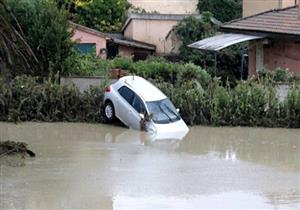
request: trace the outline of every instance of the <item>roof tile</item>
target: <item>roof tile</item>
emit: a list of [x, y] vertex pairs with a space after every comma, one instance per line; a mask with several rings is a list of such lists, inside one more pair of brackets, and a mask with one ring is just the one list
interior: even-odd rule
[[251, 16], [239, 19], [226, 23], [221, 26], [221, 30], [227, 32], [242, 31], [249, 32], [277, 33], [275, 34], [286, 34], [300, 36], [300, 19], [298, 11], [298, 6], [295, 6], [277, 10], [272, 10]]

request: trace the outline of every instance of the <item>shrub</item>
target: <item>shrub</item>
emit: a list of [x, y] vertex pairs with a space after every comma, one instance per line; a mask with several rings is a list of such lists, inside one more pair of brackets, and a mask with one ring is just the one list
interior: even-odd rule
[[284, 82], [285, 83], [289, 82], [300, 81], [300, 77], [289, 71], [290, 70], [285, 69], [277, 68], [279, 69], [271, 70], [264, 69], [258, 72], [258, 77], [254, 79], [256, 80], [256, 79], [263, 83], [270, 84], [271, 82], [271, 84]]
[[98, 58], [93, 52], [84, 54], [82, 54], [75, 50], [73, 50], [71, 55], [64, 61], [63, 66], [63, 71], [62, 73], [66, 75], [77, 76], [105, 76], [110, 68], [111, 68], [111, 63], [109, 60], [103, 59]]
[[133, 61], [131, 57], [118, 57], [112, 60], [112, 68], [118, 68], [126, 70], [132, 70], [133, 68]]
[[283, 109], [283, 110], [286, 115], [285, 122], [287, 127], [292, 127], [299, 128], [300, 124], [300, 87], [295, 85], [294, 85], [289, 92], [287, 97], [284, 102]]
[[88, 91], [81, 93], [73, 86], [63, 86], [56, 83], [51, 83], [49, 80], [39, 84], [37, 78], [21, 76], [12, 80], [10, 84], [1, 84], [0, 89], [0, 119], [3, 121], [45, 121], [49, 122], [58, 121], [65, 121], [74, 122], [80, 121], [97, 122], [101, 121], [100, 114], [100, 108], [102, 104], [102, 95], [94, 89], [92, 88]]
[[230, 125], [230, 123], [232, 119], [232, 114], [231, 105], [232, 101], [231, 94], [230, 90], [218, 85], [214, 90], [214, 94], [211, 100], [211, 121], [213, 125]]
[[199, 85], [207, 87], [209, 84], [211, 80], [211, 76], [203, 69], [199, 66], [196, 65], [192, 63], [188, 63], [183, 65], [180, 67], [182, 68], [178, 68], [177, 77], [177, 81], [179, 82], [183, 82], [183, 83], [188, 81], [195, 80], [201, 83]]
[[162, 59], [150, 59], [148, 60], [135, 62], [133, 66], [133, 71], [138, 75], [146, 78], [159, 79], [163, 81], [168, 81], [172, 83], [174, 83], [176, 79], [176, 73], [178, 72], [178, 68], [180, 68], [180, 65], [174, 64]]
[[222, 125], [237, 126], [254, 126], [277, 127], [291, 127], [300, 128], [300, 86], [294, 86], [290, 91], [284, 103], [280, 103], [276, 96], [276, 89], [271, 85], [267, 85], [252, 81], [241, 82], [234, 88], [230, 88], [229, 86], [223, 87], [218, 79], [215, 78], [210, 81], [208, 86], [203, 88], [198, 86], [197, 82], [193, 80], [177, 83], [174, 85], [167, 82], [156, 81], [156, 85], [172, 100], [176, 107], [180, 108], [182, 118], [189, 124], [213, 125], [218, 126]]

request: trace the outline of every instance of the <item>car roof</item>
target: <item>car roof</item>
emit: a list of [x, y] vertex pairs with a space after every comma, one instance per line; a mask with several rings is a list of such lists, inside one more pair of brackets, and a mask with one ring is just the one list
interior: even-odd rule
[[143, 78], [138, 76], [126, 76], [119, 79], [119, 81], [121, 81], [125, 83], [127, 85], [135, 92], [140, 96], [146, 101], [156, 101], [161, 100], [167, 98], [165, 94], [164, 94], [156, 87], [151, 83]]

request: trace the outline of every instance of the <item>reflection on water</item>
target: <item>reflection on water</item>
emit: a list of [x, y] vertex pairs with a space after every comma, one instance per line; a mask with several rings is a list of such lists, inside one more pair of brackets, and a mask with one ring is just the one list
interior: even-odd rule
[[276, 169], [300, 171], [300, 129], [273, 129], [257, 128], [253, 129], [249, 128], [222, 128], [200, 127], [193, 127], [187, 137], [188, 141], [183, 141], [178, 151], [186, 152], [197, 155], [202, 154], [212, 155], [218, 158], [235, 161], [236, 160], [240, 160], [263, 164], [263, 165], [277, 167]]
[[246, 208], [263, 209], [300, 209], [300, 203], [300, 151], [300, 131], [296, 129], [229, 128], [193, 127], [184, 139], [157, 139], [145, 133], [112, 126], [100, 125], [95, 124], [39, 123], [12, 124], [0, 123], [0, 140], [8, 139], [27, 142], [32, 150], [36, 152], [36, 158], [27, 160], [24, 167], [13, 167], [0, 164], [0, 209], [175, 209], [212, 209], [233, 208], [242, 209]]

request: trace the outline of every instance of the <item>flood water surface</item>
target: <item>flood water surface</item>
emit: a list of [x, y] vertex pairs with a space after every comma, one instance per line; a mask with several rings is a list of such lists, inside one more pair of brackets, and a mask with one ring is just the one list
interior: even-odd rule
[[30, 149], [36, 153], [36, 158], [27, 158], [22, 166], [11, 166], [0, 162], [0, 209], [112, 209], [116, 210], [133, 209], [300, 209], [300, 129], [232, 128], [193, 127], [184, 139], [180, 140], [171, 139], [161, 140], [152, 139], [145, 133], [118, 127], [98, 124], [46, 123], [30, 123], [14, 124], [0, 123], [0, 140], [8, 140], [23, 141], [28, 143]]

